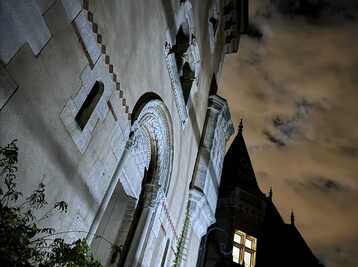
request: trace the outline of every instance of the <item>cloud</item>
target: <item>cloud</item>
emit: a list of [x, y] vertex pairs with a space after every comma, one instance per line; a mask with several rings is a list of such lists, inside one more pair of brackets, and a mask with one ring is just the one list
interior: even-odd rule
[[326, 197], [330, 197], [329, 194], [342, 194], [349, 193], [353, 189], [348, 186], [341, 183], [339, 178], [331, 178], [320, 176], [308, 176], [303, 179], [299, 180], [288, 180], [287, 183], [292, 189], [298, 193], [310, 191], [314, 194], [318, 192], [321, 193], [326, 194]]
[[296, 109], [295, 113], [291, 118], [283, 114], [276, 115], [272, 118], [272, 122], [271, 126], [272, 130], [267, 129], [262, 132], [267, 137], [269, 141], [280, 147], [286, 146], [288, 142], [293, 142], [297, 138], [303, 136], [303, 132], [300, 126], [304, 120], [308, 118], [309, 112], [314, 108], [313, 104], [308, 102], [305, 98], [296, 103]]
[[349, 191], [349, 188], [338, 182], [339, 179], [332, 179], [324, 177], [314, 177], [312, 180], [312, 181], [311, 185], [322, 192], [327, 193], [332, 193], [330, 192], [337, 193], [345, 193]]
[[285, 15], [296, 16], [304, 17], [308, 19], [307, 21], [313, 23], [320, 23], [339, 19], [340, 20], [352, 20], [356, 19], [358, 6], [356, 1], [350, 0], [339, 0], [341, 1], [333, 0], [271, 0], [271, 3], [277, 8], [278, 12]]
[[248, 27], [247, 33], [246, 33], [248, 37], [250, 37], [257, 40], [261, 40], [263, 38], [263, 34], [262, 32], [256, 24], [252, 23], [250, 23]]
[[271, 142], [279, 147], [283, 147], [286, 146], [286, 142], [283, 140], [275, 136], [268, 131], [266, 130], [264, 130], [263, 133], [268, 139]]

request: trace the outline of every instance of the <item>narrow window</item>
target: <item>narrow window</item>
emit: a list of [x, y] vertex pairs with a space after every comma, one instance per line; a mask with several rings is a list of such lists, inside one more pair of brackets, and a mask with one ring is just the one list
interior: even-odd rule
[[256, 249], [257, 243], [257, 239], [254, 237], [250, 236], [245, 233], [241, 231], [237, 230], [234, 235], [233, 241], [233, 250], [232, 254], [233, 258], [233, 262], [241, 264], [244, 264], [245, 267], [254, 267], [255, 265]]
[[210, 87], [209, 95], [217, 95], [218, 87], [216, 78], [215, 74], [213, 74], [211, 82]]
[[213, 31], [213, 35], [215, 36], [217, 31], [218, 23], [218, 19], [214, 17], [211, 17], [209, 20], [209, 21], [211, 24]]
[[180, 26], [176, 36], [176, 44], [175, 44], [170, 52], [171, 53], [175, 52], [175, 56], [178, 70], [180, 70], [182, 68], [183, 62], [183, 57], [185, 53], [188, 49], [190, 45], [189, 38], [189, 37], [184, 31], [183, 26]]
[[187, 61], [183, 66], [182, 72], [182, 76], [180, 78], [181, 83], [182, 87], [185, 104], [187, 104], [189, 98], [192, 85], [192, 84], [195, 79], [195, 74], [190, 67], [190, 65]]
[[75, 120], [81, 129], [82, 130], [84, 129], [92, 114], [104, 91], [104, 85], [102, 82], [96, 81], [90, 92], [83, 103], [76, 116], [75, 115]]

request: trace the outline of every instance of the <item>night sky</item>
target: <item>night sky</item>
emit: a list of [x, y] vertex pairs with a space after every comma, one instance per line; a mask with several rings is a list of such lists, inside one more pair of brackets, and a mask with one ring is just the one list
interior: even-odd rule
[[297, 226], [314, 252], [327, 267], [341, 267], [358, 266], [358, 17], [358, 0], [250, 0], [250, 26], [249, 35], [241, 38], [239, 54], [227, 56], [224, 66], [222, 96], [228, 99], [234, 124], [238, 125], [240, 118], [244, 118], [244, 133], [258, 181], [263, 192], [267, 192], [273, 186], [273, 199], [287, 223], [292, 208], [294, 210]]

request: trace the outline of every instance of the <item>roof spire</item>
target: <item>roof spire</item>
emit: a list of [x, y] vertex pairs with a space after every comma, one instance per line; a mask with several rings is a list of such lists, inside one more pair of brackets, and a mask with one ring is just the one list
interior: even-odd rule
[[272, 196], [273, 194], [272, 190], [272, 186], [270, 186], [269, 193], [269, 199], [272, 200]]
[[239, 133], [242, 134], [243, 126], [243, 119], [240, 120], [239, 129]]
[[295, 219], [293, 210], [291, 210], [291, 225], [294, 225], [295, 223]]

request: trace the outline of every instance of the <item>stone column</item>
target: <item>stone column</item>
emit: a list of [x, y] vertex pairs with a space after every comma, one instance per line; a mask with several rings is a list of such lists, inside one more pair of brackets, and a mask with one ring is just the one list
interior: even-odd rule
[[[189, 198], [190, 216], [190, 220], [192, 231], [196, 238], [200, 239], [206, 233], [209, 226], [215, 222], [215, 214], [218, 196], [218, 192], [221, 179], [221, 175], [226, 144], [231, 135], [235, 132], [232, 124], [228, 107], [226, 100], [213, 94], [209, 99], [208, 109], [202, 137], [199, 152], [191, 185]], [[196, 248], [189, 251], [189, 253], [198, 253], [198, 248], [199, 242]], [[190, 255], [190, 259], [197, 258], [197, 256]]]
[[123, 167], [124, 166], [129, 154], [129, 150], [126, 144], [126, 148], [125, 148], [121, 158], [118, 163], [116, 168], [109, 185], [106, 191], [102, 201], [88, 232], [86, 239], [87, 243], [91, 243], [93, 239], [99, 225], [113, 193], [117, 184], [119, 180], [120, 173]]
[[160, 224], [159, 220], [160, 212], [159, 213], [160, 206], [159, 204], [163, 195], [159, 186], [154, 184], [146, 184], [143, 189], [144, 204], [141, 214], [129, 251], [125, 264], [125, 266], [131, 267], [132, 266], [149, 266], [153, 253], [153, 244], [158, 234]]

